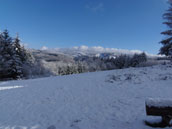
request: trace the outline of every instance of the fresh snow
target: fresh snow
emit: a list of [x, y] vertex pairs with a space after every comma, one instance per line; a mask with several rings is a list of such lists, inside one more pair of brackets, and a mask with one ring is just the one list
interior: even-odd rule
[[155, 121], [160, 120], [160, 118], [147, 116], [145, 110], [145, 100], [148, 98], [172, 98], [172, 69], [170, 65], [161, 65], [157, 66], [140, 68], [131, 68], [120, 70], [115, 70], [102, 72], [88, 73], [75, 75], [61, 76], [37, 79], [29, 80], [10, 81], [6, 82], [0, 82], [1, 89], [8, 88], [5, 90], [0, 90], [0, 129], [153, 129], [144, 124], [144, 120]]
[[150, 107], [172, 107], [172, 99], [167, 99], [169, 98], [165, 99], [166, 98], [162, 99], [158, 98], [154, 99], [152, 98], [150, 98], [146, 100], [146, 105]]
[[0, 87], [0, 90], [7, 90], [17, 88], [22, 88], [24, 86], [6, 86], [4, 87]]

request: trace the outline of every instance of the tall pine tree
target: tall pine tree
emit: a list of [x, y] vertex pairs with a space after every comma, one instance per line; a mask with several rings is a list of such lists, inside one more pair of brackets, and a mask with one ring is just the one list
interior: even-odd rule
[[21, 59], [21, 51], [22, 53], [21, 49], [20, 40], [18, 36], [17, 34], [17, 36], [14, 40], [12, 44], [12, 46], [13, 56], [11, 57], [13, 61], [11, 68], [12, 68], [12, 72], [13, 78], [17, 79], [18, 78], [22, 78], [23, 76], [23, 62], [22, 60], [23, 56]]
[[169, 29], [161, 33], [162, 34], [166, 36], [167, 37], [160, 42], [163, 46], [160, 48], [160, 52], [158, 53], [163, 54], [165, 54], [167, 56], [172, 56], [172, 0], [168, 0], [169, 5], [169, 9], [166, 11], [167, 12], [163, 14], [163, 19], [165, 19], [165, 23], [164, 21], [163, 24], [167, 25]]
[[12, 73], [11, 75], [12, 71], [11, 68], [13, 61], [13, 59], [11, 58], [13, 55], [13, 53], [12, 48], [13, 50], [11, 43], [12, 45], [12, 39], [9, 35], [8, 31], [6, 29], [3, 33], [2, 31], [0, 38], [1, 36], [0, 45], [0, 77], [3, 78], [10, 78], [12, 77]]
[[31, 68], [32, 59], [32, 55], [29, 53], [27, 51], [24, 47], [25, 46], [21, 46], [19, 37], [18, 36], [14, 39], [12, 39], [9, 35], [8, 31], [6, 29], [4, 32], [0, 33], [0, 79], [13, 79], [24, 78], [22, 77], [27, 76], [26, 73], [27, 69]]

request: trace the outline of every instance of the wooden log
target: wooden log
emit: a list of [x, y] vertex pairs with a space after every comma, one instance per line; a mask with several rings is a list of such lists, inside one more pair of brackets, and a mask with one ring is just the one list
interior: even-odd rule
[[151, 106], [151, 107], [146, 105], [146, 111], [147, 115], [158, 116], [172, 116], [172, 107], [157, 107]]
[[146, 100], [146, 111], [147, 115], [158, 116], [172, 116], [172, 99], [154, 99], [150, 98]]

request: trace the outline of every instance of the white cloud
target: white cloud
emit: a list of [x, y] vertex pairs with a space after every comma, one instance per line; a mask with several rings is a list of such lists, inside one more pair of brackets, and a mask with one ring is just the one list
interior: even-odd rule
[[73, 49], [78, 49], [78, 46], [74, 46], [76, 47], [73, 47]]
[[79, 47], [79, 50], [85, 51], [89, 49], [89, 47], [84, 45], [83, 45]]
[[78, 51], [82, 51], [94, 53], [110, 53], [125, 54], [131, 54], [138, 53], [142, 53], [142, 51], [138, 50], [127, 50], [123, 49], [111, 48], [105, 48], [101, 46], [96, 46], [90, 47], [83, 45], [79, 47], [76, 46], [71, 49], [73, 49]]
[[89, 48], [95, 51], [99, 51], [100, 52], [105, 51], [105, 48], [104, 48], [100, 46], [96, 46]]
[[96, 4], [88, 4], [87, 3], [86, 8], [94, 12], [103, 11], [104, 9], [104, 4], [102, 3], [98, 3]]
[[44, 46], [40, 49], [43, 50], [48, 50], [48, 47]]

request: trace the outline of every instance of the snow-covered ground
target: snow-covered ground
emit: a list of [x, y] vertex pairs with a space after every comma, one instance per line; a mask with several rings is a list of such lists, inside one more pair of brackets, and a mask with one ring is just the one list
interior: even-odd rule
[[121, 70], [117, 70], [101, 72], [89, 73], [74, 75], [62, 76], [38, 79], [3, 82], [0, 82], [0, 129], [152, 129], [149, 127], [144, 124], [144, 120], [156, 120], [161, 118], [146, 116], [145, 110], [145, 100], [148, 98], [172, 98], [172, 68], [168, 65], [160, 65], [158, 66], [139, 68], [132, 68]]

